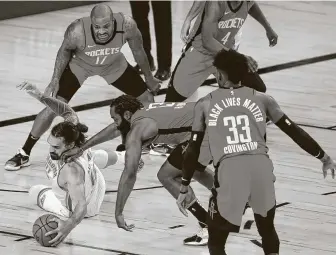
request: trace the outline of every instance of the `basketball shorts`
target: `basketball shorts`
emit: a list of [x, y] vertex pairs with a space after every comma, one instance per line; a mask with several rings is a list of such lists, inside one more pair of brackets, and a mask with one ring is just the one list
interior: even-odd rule
[[254, 213], [266, 217], [268, 211], [272, 209], [276, 204], [273, 169], [273, 164], [267, 155], [244, 155], [225, 159], [221, 163], [215, 170], [215, 176], [214, 187], [212, 191], [213, 195], [210, 199], [208, 215], [208, 224], [232, 232], [239, 232], [240, 227], [243, 214], [246, 203], [248, 202], [252, 208]]
[[[114, 76], [110, 75], [106, 76], [102, 76], [108, 84], [110, 84], [124, 93], [136, 97], [138, 97], [147, 91], [147, 86], [145, 82], [134, 68], [127, 62], [127, 67], [120, 76]], [[61, 97], [69, 102], [70, 100], [88, 77], [92, 76], [95, 74], [90, 74], [84, 69], [73, 63], [70, 68], [69, 64], [65, 69], [60, 79], [59, 86], [59, 90], [57, 96]]]
[[215, 73], [215, 68], [213, 65], [213, 57], [209, 55], [206, 55], [198, 51], [192, 46], [188, 45], [184, 52], [178, 61], [173, 71], [170, 81], [169, 86], [171, 86], [175, 89], [178, 94], [186, 98], [190, 97], [203, 83], [210, 75]]
[[[189, 141], [188, 141], [178, 144], [167, 158], [168, 162], [173, 166], [178, 169], [182, 170], [184, 157], [184, 154], [188, 146]], [[209, 147], [207, 136], [205, 136], [201, 146], [200, 154], [198, 162], [198, 167], [195, 169], [198, 171], [204, 171], [207, 166], [212, 163], [212, 158]]]

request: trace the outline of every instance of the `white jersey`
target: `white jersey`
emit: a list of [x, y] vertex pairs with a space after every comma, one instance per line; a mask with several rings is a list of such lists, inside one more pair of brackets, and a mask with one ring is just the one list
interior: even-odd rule
[[[98, 179], [102, 178], [100, 171], [94, 163], [93, 156], [91, 149], [87, 149], [89, 150], [84, 151], [83, 155], [79, 157], [74, 161], [81, 166], [85, 174], [85, 179], [84, 186], [86, 201], [89, 203], [91, 199], [92, 195], [98, 187], [100, 185], [96, 185]], [[52, 182], [52, 190], [58, 199], [71, 211], [75, 208], [72, 207], [77, 203], [75, 201], [71, 201], [68, 192], [59, 186], [58, 179], [61, 172], [66, 163], [61, 163], [61, 161], [51, 159], [49, 154], [46, 161], [46, 172], [48, 177]]]

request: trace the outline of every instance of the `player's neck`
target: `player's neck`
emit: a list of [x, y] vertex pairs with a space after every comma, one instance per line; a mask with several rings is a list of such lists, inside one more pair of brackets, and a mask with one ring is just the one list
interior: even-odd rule
[[237, 84], [235, 84], [230, 81], [226, 81], [221, 87], [221, 88], [228, 89], [233, 88], [233, 89], [241, 87], [241, 83], [240, 82]]

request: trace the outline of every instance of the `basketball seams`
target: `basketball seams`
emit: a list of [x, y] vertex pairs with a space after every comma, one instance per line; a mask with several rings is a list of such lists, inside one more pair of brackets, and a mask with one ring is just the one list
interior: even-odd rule
[[52, 214], [46, 214], [41, 216], [37, 219], [33, 225], [33, 235], [36, 241], [38, 241], [41, 245], [45, 247], [49, 247], [50, 246], [49, 241], [53, 239], [56, 235], [56, 234], [51, 235], [46, 237], [45, 234], [57, 228], [58, 226], [59, 225], [55, 222], [57, 224], [51, 224], [51, 223], [50, 219], [54, 218], [58, 218], [58, 217]]

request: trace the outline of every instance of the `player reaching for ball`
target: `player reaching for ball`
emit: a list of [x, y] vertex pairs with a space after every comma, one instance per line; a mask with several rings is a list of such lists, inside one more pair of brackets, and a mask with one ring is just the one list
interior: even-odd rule
[[[98, 214], [104, 198], [106, 187], [104, 177], [98, 168], [105, 168], [118, 162], [124, 162], [124, 153], [113, 151], [108, 152], [103, 150], [92, 151], [90, 149], [83, 151], [82, 155], [72, 162], [66, 163], [61, 160], [61, 154], [68, 150], [81, 145], [85, 142], [85, 137], [84, 133], [88, 130], [87, 126], [80, 123], [76, 114], [70, 106], [63, 102], [53, 97], [45, 96], [32, 84], [25, 82], [17, 87], [25, 91], [29, 94], [51, 109], [55, 114], [64, 118], [64, 121], [54, 126], [48, 138], [48, 142], [50, 146], [50, 152], [47, 158], [46, 165], [46, 170], [48, 178], [52, 181], [51, 187], [43, 185], [36, 185], [31, 187], [29, 191], [30, 198], [42, 209], [66, 218], [66, 221], [55, 217], [54, 221], [58, 223], [58, 228], [47, 233], [46, 236], [57, 234], [50, 242], [51, 246], [56, 246], [65, 239], [68, 234], [86, 217], [92, 217]], [[140, 160], [139, 167], [141, 169], [144, 161]]]

